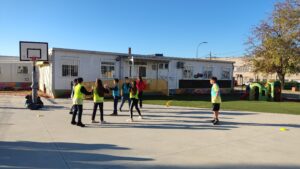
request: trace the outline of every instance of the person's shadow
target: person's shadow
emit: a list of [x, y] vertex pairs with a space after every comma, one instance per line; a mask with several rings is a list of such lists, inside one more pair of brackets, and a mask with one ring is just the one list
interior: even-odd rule
[[115, 151], [122, 151], [129, 150], [129, 148], [121, 147], [116, 145], [108, 144], [89, 144], [73, 143], [59, 142], [55, 143], [41, 142], [37, 142], [19, 141], [15, 142], [5, 141], [0, 141], [0, 167], [9, 168], [38, 168], [42, 169], [59, 168], [100, 168], [104, 166], [107, 167], [116, 167], [115, 161], [119, 163], [123, 161], [126, 162], [132, 162], [136, 163], [139, 162], [150, 161], [154, 159], [139, 157], [121, 156], [105, 154], [99, 152], [107, 150], [111, 152]]

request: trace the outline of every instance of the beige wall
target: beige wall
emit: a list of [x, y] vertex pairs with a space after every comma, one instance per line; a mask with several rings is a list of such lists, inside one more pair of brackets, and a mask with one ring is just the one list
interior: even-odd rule
[[[269, 74], [257, 73], [253, 73], [253, 70], [250, 63], [246, 60], [248, 59], [244, 57], [226, 57], [222, 58], [215, 58], [213, 59], [219, 60], [234, 61], [234, 70], [233, 75], [237, 81], [240, 86], [242, 84], [242, 80], [239, 78], [237, 78], [238, 75], [242, 75], [243, 77], [243, 83], [254, 81], [260, 81], [274, 79], [272, 80], [278, 79], [276, 75], [277, 74]], [[296, 80], [300, 81], [300, 74], [294, 74], [292, 75], [287, 75], [286, 78], [287, 81]]]

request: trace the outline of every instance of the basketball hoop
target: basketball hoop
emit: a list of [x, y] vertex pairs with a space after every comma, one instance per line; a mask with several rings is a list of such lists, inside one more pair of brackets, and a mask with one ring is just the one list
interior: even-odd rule
[[30, 60], [34, 62], [39, 58], [35, 56], [33, 56], [35, 57], [29, 57], [32, 59]]

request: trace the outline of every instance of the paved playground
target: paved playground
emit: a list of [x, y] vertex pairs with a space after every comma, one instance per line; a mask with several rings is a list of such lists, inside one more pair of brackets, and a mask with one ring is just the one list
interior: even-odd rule
[[[72, 168], [147, 168], [175, 169], [180, 168], [188, 169], [217, 168], [236, 169], [247, 168], [251, 169], [272, 168], [278, 169], [285, 168], [292, 169], [300, 168], [300, 148], [299, 144], [300, 138], [300, 116], [276, 114], [227, 111], [221, 113], [221, 125], [215, 127], [208, 121], [212, 118], [210, 110], [204, 109], [159, 106], [155, 105], [145, 105], [142, 111], [145, 119], [131, 123], [126, 123], [129, 114], [126, 104], [124, 111], [117, 117], [105, 116], [105, 120], [110, 123], [101, 126], [91, 123], [92, 101], [85, 101], [83, 121], [87, 125], [86, 129], [70, 125], [70, 117], [69, 113], [70, 101], [66, 99], [47, 100], [43, 99], [46, 106], [43, 110], [33, 111], [28, 110], [23, 107], [24, 101], [23, 97], [13, 96], [0, 96], [0, 168], [35, 168], [44, 169], [61, 168], [65, 169]], [[104, 110], [107, 115], [112, 112], [112, 103], [106, 101]], [[288, 130], [280, 131], [281, 127]], [[99, 112], [96, 117], [99, 119]]]

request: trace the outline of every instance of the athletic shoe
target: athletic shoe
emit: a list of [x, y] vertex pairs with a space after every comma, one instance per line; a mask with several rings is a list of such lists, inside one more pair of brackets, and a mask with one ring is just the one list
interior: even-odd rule
[[215, 125], [219, 124], [219, 120], [217, 118], [213, 123], [213, 125]]
[[114, 113], [110, 114], [110, 116], [118, 116], [118, 114], [117, 113]]
[[126, 120], [128, 122], [133, 122], [133, 119], [131, 118]]
[[141, 116], [137, 117], [140, 119], [143, 119], [143, 117]]
[[122, 109], [120, 108], [119, 107], [119, 111], [122, 112]]
[[71, 123], [72, 125], [76, 125], [77, 124], [76, 121], [72, 121]]
[[84, 127], [86, 126], [82, 123], [77, 123], [77, 126]]
[[73, 114], [74, 113], [70, 111], [69, 114]]
[[215, 119], [211, 120], [212, 123], [216, 122], [215, 121]]
[[98, 124], [102, 125], [108, 123], [105, 121], [100, 121], [100, 123]]
[[100, 123], [98, 121], [92, 120], [92, 123]]

